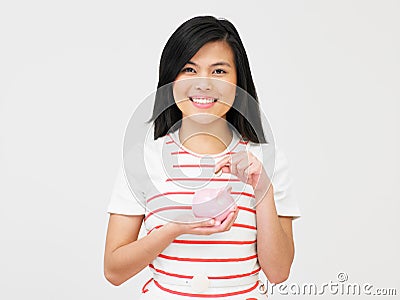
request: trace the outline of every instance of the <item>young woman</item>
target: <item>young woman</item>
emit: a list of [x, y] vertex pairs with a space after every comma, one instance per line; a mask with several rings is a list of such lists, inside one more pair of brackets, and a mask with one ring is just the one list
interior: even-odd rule
[[[266, 299], [266, 294], [262, 292], [258, 274], [262, 270], [271, 283], [280, 283], [288, 278], [294, 255], [292, 220], [299, 217], [300, 213], [295, 199], [291, 197], [287, 161], [282, 152], [267, 141], [264, 135], [256, 93], [246, 53], [237, 31], [230, 21], [207, 16], [193, 18], [185, 22], [172, 34], [163, 51], [160, 63], [158, 90], [154, 105], [152, 119], [153, 138], [144, 145], [140, 145], [135, 155], [146, 160], [146, 173], [128, 162], [118, 176], [108, 210], [110, 214], [106, 242], [104, 262], [104, 273], [108, 281], [115, 285], [119, 285], [131, 278], [146, 267], [150, 267], [153, 276], [142, 288], [141, 299]], [[193, 222], [183, 221], [178, 217], [191, 212], [194, 192], [205, 187], [223, 187], [230, 186], [236, 205], [226, 218], [220, 221], [215, 218]], [[147, 236], [137, 239], [142, 222], [146, 228]], [[266, 163], [273, 161], [274, 173], [267, 172]], [[260, 144], [265, 148], [273, 147], [273, 151], [261, 153]], [[129, 180], [129, 174], [133, 176], [137, 178]]]

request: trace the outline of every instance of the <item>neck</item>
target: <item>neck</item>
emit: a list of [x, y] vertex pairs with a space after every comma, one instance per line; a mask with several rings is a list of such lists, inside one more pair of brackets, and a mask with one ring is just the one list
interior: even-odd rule
[[225, 150], [231, 142], [233, 137], [233, 133], [225, 119], [219, 118], [208, 124], [201, 124], [192, 120], [189, 118], [183, 118], [180, 130], [179, 131], [179, 137], [181, 144], [193, 152], [201, 154], [216, 154]]

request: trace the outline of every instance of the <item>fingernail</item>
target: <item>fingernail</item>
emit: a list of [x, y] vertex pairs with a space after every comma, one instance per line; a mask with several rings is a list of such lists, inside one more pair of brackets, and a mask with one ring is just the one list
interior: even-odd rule
[[214, 220], [210, 220], [208, 223], [211, 225], [214, 224]]
[[215, 224], [216, 226], [217, 224], [217, 226], [221, 224], [221, 223], [218, 219]]

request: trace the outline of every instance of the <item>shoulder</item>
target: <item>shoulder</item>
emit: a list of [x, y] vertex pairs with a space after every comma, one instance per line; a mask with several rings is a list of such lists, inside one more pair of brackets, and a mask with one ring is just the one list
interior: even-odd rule
[[126, 175], [129, 174], [138, 178], [144, 176], [147, 172], [147, 167], [154, 167], [159, 165], [158, 157], [162, 157], [162, 152], [165, 145], [166, 136], [154, 140], [153, 130], [153, 126], [149, 126], [146, 130], [146, 133], [140, 133], [140, 137], [127, 137], [124, 142], [124, 148], [123, 159]]
[[251, 152], [255, 155], [261, 160], [261, 158], [275, 161], [281, 163], [285, 162], [287, 160], [286, 156], [279, 146], [273, 143], [256, 143], [249, 141], [247, 144], [246, 149]]
[[169, 139], [168, 135], [158, 138], [154, 141], [153, 131], [150, 129], [143, 138], [139, 139], [132, 139], [129, 145], [125, 140], [124, 147], [124, 152], [133, 156], [137, 157], [139, 156], [144, 157], [149, 154], [160, 153], [165, 145]]
[[289, 162], [285, 153], [280, 147], [273, 143], [259, 143], [249, 142], [247, 145], [247, 151], [249, 151], [259, 159], [263, 164], [270, 178], [274, 177], [278, 173], [284, 173], [288, 170]]

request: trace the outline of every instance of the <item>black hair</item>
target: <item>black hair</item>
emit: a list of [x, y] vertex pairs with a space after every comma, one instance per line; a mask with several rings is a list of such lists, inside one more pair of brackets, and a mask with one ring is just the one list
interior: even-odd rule
[[182, 117], [182, 113], [175, 103], [170, 82], [174, 82], [179, 73], [184, 66], [198, 51], [202, 46], [209, 42], [218, 41], [226, 41], [233, 51], [237, 77], [237, 86], [245, 91], [248, 97], [254, 99], [240, 99], [236, 96], [233, 105], [226, 115], [227, 123], [233, 125], [245, 140], [249, 140], [256, 143], [266, 143], [261, 120], [258, 100], [254, 83], [252, 78], [248, 58], [242, 42], [236, 29], [232, 23], [225, 19], [218, 19], [212, 16], [198, 16], [188, 20], [178, 27], [168, 40], [163, 50], [160, 61], [159, 70], [159, 78], [153, 111], [153, 114], [149, 122], [154, 121], [154, 139], [161, 137], [166, 135], [172, 127], [181, 122]]

